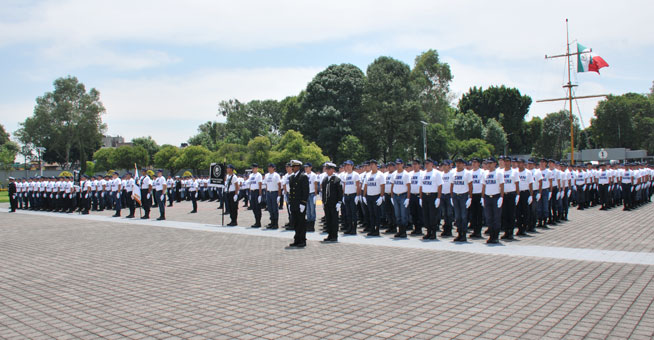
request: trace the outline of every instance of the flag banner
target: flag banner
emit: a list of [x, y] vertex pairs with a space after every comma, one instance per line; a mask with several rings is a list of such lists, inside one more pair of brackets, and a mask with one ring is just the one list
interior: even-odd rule
[[577, 72], [587, 72], [591, 71], [599, 73], [599, 69], [610, 66], [605, 60], [599, 56], [593, 55], [590, 48], [588, 48], [578, 43], [577, 45], [578, 51], [578, 55]]
[[140, 205], [141, 205], [140, 183], [138, 174], [139, 174], [137, 165], [135, 162], [134, 182], [134, 186], [132, 192], [132, 199]]

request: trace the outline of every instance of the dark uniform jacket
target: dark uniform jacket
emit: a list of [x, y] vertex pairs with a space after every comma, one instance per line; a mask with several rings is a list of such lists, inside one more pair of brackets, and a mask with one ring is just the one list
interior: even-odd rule
[[10, 182], [8, 185], [8, 194], [11, 199], [12, 195], [16, 194], [16, 186], [15, 182]]
[[297, 175], [292, 175], [289, 180], [289, 184], [290, 188], [289, 197], [290, 210], [294, 212], [300, 212], [300, 205], [307, 206], [307, 202], [309, 195], [309, 183], [308, 178], [304, 172], [300, 171]]
[[340, 178], [335, 174], [330, 177], [326, 177], [321, 184], [322, 192], [322, 200], [326, 206], [332, 207], [342, 200], [343, 196], [343, 189]]

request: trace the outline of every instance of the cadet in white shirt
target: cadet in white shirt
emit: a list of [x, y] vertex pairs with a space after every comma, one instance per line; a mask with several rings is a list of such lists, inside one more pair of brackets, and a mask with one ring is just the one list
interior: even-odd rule
[[166, 191], [167, 187], [166, 180], [163, 176], [163, 170], [159, 169], [157, 172], [157, 176], [154, 181], [153, 186], [155, 190], [155, 194], [154, 195], [155, 201], [159, 208], [160, 216], [157, 220], [165, 220], [166, 196]]
[[434, 163], [432, 159], [425, 159], [425, 170], [420, 180], [419, 187], [419, 202], [422, 207], [423, 216], [423, 220], [427, 229], [427, 234], [422, 238], [426, 240], [433, 240], [437, 239], [436, 235], [440, 221], [440, 211], [442, 187], [443, 183], [441, 173], [433, 167]]
[[392, 175], [396, 170], [394, 162], [388, 162], [386, 165], [384, 196], [384, 207], [385, 211], [386, 223], [385, 227], [387, 228], [385, 234], [393, 234], [397, 233], [396, 219], [395, 217], [393, 200], [391, 195], [392, 191], [393, 177]]
[[270, 223], [267, 227], [267, 229], [278, 229], [279, 208], [280, 198], [282, 194], [281, 176], [275, 171], [275, 164], [271, 163], [268, 166], [268, 172], [263, 180], [266, 184], [266, 207], [269, 213], [270, 219]]
[[394, 207], [394, 211], [396, 218], [396, 224], [398, 225], [399, 229], [398, 233], [393, 237], [397, 238], [407, 238], [406, 230], [409, 222], [408, 209], [411, 193], [410, 194], [411, 187], [410, 176], [408, 172], [403, 169], [404, 164], [402, 159], [397, 159], [395, 162], [397, 169], [392, 175], [392, 186], [391, 197]]
[[255, 219], [255, 223], [250, 227], [255, 228], [261, 228], [261, 203], [263, 194], [262, 181], [263, 183], [262, 175], [259, 173], [258, 164], [254, 163], [250, 166], [252, 167], [252, 172], [248, 178], [246, 186], [249, 190], [249, 202], [253, 212]]
[[451, 181], [453, 176], [454, 170], [450, 167], [452, 167], [452, 161], [448, 160], [443, 161], [441, 166], [442, 176], [442, 197], [440, 210], [441, 216], [444, 220], [443, 231], [440, 236], [443, 237], [452, 236], [452, 225], [454, 217], [451, 192]]
[[450, 185], [451, 185], [452, 204], [453, 204], [458, 236], [454, 240], [454, 242], [467, 242], [468, 213], [468, 209], [471, 205], [472, 201], [472, 189], [473, 191], [472, 177], [471, 173], [465, 169], [465, 160], [459, 158], [455, 160], [456, 167], [456, 171], [453, 173]]
[[518, 231], [516, 235], [523, 236], [527, 235], [526, 231], [529, 227], [529, 215], [530, 207], [533, 202], [533, 175], [531, 171], [525, 168], [526, 162], [523, 158], [518, 159], [518, 184], [519, 193], [516, 197], [517, 201], [517, 223]]
[[115, 214], [111, 217], [121, 217], [121, 207], [122, 209], [121, 202], [122, 182], [117, 171], [113, 173], [113, 178], [111, 181], [111, 193], [113, 200], [113, 205], [115, 210]]
[[504, 192], [504, 173], [500, 171], [496, 168], [497, 164], [497, 160], [491, 157], [487, 160], [488, 166], [488, 172], [484, 174], [484, 178], [482, 180], [482, 194], [483, 196], [482, 205], [484, 209], [485, 216], [489, 231], [489, 238], [486, 243], [495, 244], [499, 243], [499, 235], [501, 228], [502, 211]]
[[472, 166], [471, 172], [472, 180], [472, 202], [470, 208], [470, 226], [473, 230], [473, 233], [469, 236], [472, 238], [482, 238], [481, 231], [483, 220], [483, 209], [481, 204], [484, 170], [480, 168], [481, 162], [480, 158], [472, 158], [471, 162]]
[[360, 199], [361, 193], [361, 186], [359, 174], [353, 171], [354, 164], [351, 160], [345, 161], [345, 173], [343, 177], [343, 188], [344, 196], [343, 200], [345, 209], [345, 234], [350, 235], [356, 235], [357, 231], [357, 205]]
[[167, 178], [166, 182], [167, 186], [168, 202], [168, 206], [171, 207], [173, 206], [174, 196], [175, 181], [172, 177], [172, 175], [168, 175]]
[[197, 203], [199, 192], [199, 180], [194, 176], [190, 179], [189, 186], [189, 194], [191, 198], [193, 210], [189, 213], [197, 213]]
[[226, 226], [237, 226], [238, 206], [238, 196], [240, 187], [240, 183], [236, 174], [235, 173], [235, 167], [229, 163], [227, 166], [227, 174], [225, 180], [225, 203], [227, 207], [227, 211], [230, 216], [230, 223]]
[[318, 196], [317, 193], [319, 184], [318, 181], [317, 176], [312, 170], [312, 164], [308, 162], [304, 164], [304, 171], [308, 178], [309, 186], [309, 198], [307, 202], [306, 213], [306, 232], [315, 232], [316, 208], [316, 204]]
[[410, 217], [410, 224], [413, 224], [414, 229], [409, 235], [416, 236], [423, 235], [422, 229], [423, 225], [423, 212], [419, 200], [420, 182], [423, 172], [420, 167], [421, 167], [420, 160], [414, 159], [412, 162], [412, 171], [409, 172], [411, 183], [411, 197], [409, 205]]
[[518, 188], [519, 182], [518, 171], [511, 168], [510, 166], [511, 162], [509, 157], [505, 157], [504, 163], [505, 167], [503, 172], [504, 180], [504, 198], [502, 208], [502, 228], [505, 234], [500, 238], [507, 240], [513, 240], [514, 238], [513, 233], [515, 225], [515, 220], [516, 205], [519, 199], [518, 193], [520, 188]]
[[368, 210], [368, 214], [370, 221], [370, 225], [371, 231], [366, 235], [371, 236], [380, 236], [379, 227], [380, 229], [381, 207], [384, 200], [385, 178], [382, 173], [378, 169], [378, 162], [374, 159], [369, 161], [370, 173], [366, 176], [366, 180], [364, 184], [364, 197], [363, 199]]

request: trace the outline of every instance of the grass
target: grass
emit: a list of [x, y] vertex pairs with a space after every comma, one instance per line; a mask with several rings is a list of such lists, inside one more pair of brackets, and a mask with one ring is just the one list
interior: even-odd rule
[[8, 191], [0, 191], [0, 203], [5, 203], [9, 202], [9, 200]]

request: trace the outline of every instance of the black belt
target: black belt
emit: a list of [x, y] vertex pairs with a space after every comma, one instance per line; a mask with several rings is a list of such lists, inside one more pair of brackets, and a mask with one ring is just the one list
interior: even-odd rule
[[502, 194], [498, 193], [497, 194], [491, 195], [486, 194], [485, 196], [489, 197], [490, 198], [496, 198], [494, 197], [499, 196]]

